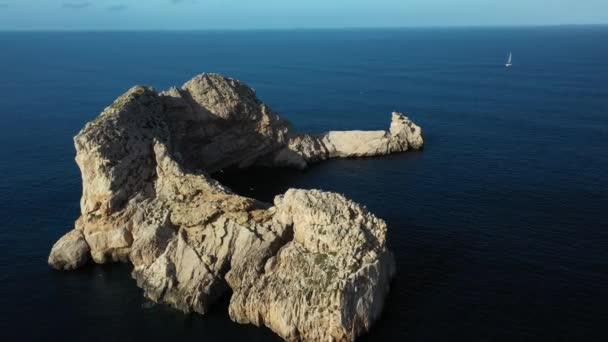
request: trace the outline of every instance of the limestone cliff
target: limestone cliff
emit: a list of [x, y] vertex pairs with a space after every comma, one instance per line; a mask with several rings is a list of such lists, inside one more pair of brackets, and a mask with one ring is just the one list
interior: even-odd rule
[[351, 341], [368, 330], [380, 314], [395, 267], [392, 255], [386, 247], [386, 224], [359, 205], [337, 194], [313, 190], [291, 190], [275, 199], [274, 205], [237, 195], [211, 178], [208, 174], [229, 167], [247, 167], [255, 164], [300, 167], [328, 158], [369, 156], [422, 148], [421, 129], [401, 114], [393, 113], [390, 129], [386, 131], [361, 131], [331, 132], [318, 136], [294, 134], [290, 124], [258, 99], [252, 89], [238, 81], [214, 74], [202, 74], [178, 88], [159, 93], [148, 87], [134, 87], [121, 96], [75, 137], [76, 161], [82, 173], [83, 185], [81, 212], [74, 229], [59, 240], [52, 248], [48, 262], [54, 268], [68, 270], [81, 267], [90, 259], [98, 263], [120, 261], [133, 263], [133, 276], [148, 298], [184, 311], [204, 314], [219, 297], [231, 289], [230, 316], [235, 322], [265, 325], [288, 341]]

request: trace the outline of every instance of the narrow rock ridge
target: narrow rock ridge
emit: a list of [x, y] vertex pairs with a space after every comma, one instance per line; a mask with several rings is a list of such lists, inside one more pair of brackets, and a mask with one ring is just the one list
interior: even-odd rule
[[368, 157], [407, 151], [409, 149], [420, 149], [423, 145], [421, 128], [400, 113], [393, 112], [390, 129], [386, 131], [332, 131], [319, 135], [313, 135], [303, 134], [290, 137], [287, 147], [280, 151], [275, 158], [275, 164], [305, 168], [308, 164], [332, 158]]
[[233, 321], [267, 326], [287, 341], [352, 341], [367, 331], [380, 315], [395, 268], [393, 256], [386, 246], [386, 224], [361, 206], [338, 194], [314, 190], [292, 189], [275, 198], [274, 205], [237, 195], [208, 175], [227, 167], [245, 168], [254, 165], [303, 167], [328, 158], [373, 156], [422, 148], [421, 129], [403, 115], [393, 112], [390, 130], [330, 132], [318, 136], [293, 134], [291, 125], [257, 98], [254, 91], [241, 82], [215, 74], [201, 74], [178, 88], [159, 93], [148, 87], [134, 86], [84, 127], [75, 138], [76, 158], [83, 180], [81, 212], [74, 229], [57, 241], [49, 254], [48, 264], [59, 270], [70, 270], [84, 266], [91, 258], [95, 263], [130, 262], [134, 266], [132, 276], [148, 298], [186, 312], [206, 313], [219, 297], [232, 290], [229, 312]]

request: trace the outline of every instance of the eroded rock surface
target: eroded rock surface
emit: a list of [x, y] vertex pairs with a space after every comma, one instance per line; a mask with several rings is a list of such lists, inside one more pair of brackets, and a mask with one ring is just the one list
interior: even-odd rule
[[211, 178], [208, 174], [229, 167], [247, 167], [253, 165], [304, 167], [311, 163], [334, 157], [361, 157], [422, 148], [421, 129], [401, 114], [393, 113], [389, 130], [332, 132], [317, 136], [294, 134], [290, 124], [258, 99], [252, 89], [238, 81], [215, 74], [202, 74], [178, 88], [159, 93], [148, 87], [137, 86], [123, 94], [75, 137], [76, 160], [83, 177], [81, 212], [74, 229], [53, 245], [48, 261], [52, 267], [66, 270], [81, 267], [90, 259], [97, 263], [120, 261], [133, 263], [133, 276], [148, 298], [184, 311], [204, 314], [217, 299], [231, 289], [230, 317], [236, 322], [266, 325], [288, 341], [351, 341], [368, 330], [380, 314], [395, 267], [392, 255], [386, 248], [386, 224], [359, 205], [337, 194], [313, 190], [291, 190], [276, 198], [273, 205], [238, 195]]
[[302, 157], [306, 163], [312, 163], [332, 158], [364, 157], [382, 155], [398, 152], [403, 152], [409, 149], [420, 149], [423, 145], [421, 128], [415, 124], [408, 118], [398, 112], [393, 112], [390, 129], [385, 131], [332, 131], [319, 135], [302, 134], [291, 137], [288, 142], [288, 146], [278, 154], [275, 160], [276, 164], [298, 165], [297, 158]]
[[48, 258], [48, 263], [54, 267], [61, 270], [70, 270], [78, 268], [84, 265], [90, 258], [90, 250], [89, 246], [85, 240], [82, 231], [75, 229], [66, 234], [55, 243]]
[[229, 309], [230, 317], [237, 322], [266, 325], [286, 340], [295, 341], [350, 341], [370, 328], [372, 323], [379, 317], [395, 268], [392, 254], [385, 248], [386, 224], [359, 205], [337, 194], [313, 190], [297, 190], [293, 189], [275, 199], [275, 219], [279, 224], [293, 229], [293, 239], [284, 245], [277, 254], [266, 261], [263, 268], [250, 268], [245, 271], [230, 271], [227, 276], [228, 282], [233, 291]]

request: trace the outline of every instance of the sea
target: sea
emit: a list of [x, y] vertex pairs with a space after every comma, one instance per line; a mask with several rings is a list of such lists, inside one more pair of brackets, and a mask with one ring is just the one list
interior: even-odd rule
[[[398, 269], [382, 317], [360, 341], [608, 341], [608, 26], [559, 26], [553, 27], [437, 28], [310, 30], [87, 32], [0, 32], [0, 341], [281, 341], [269, 329], [233, 323], [227, 315], [228, 296], [215, 305], [209, 315], [187, 314], [147, 301], [130, 276], [129, 264], [91, 265], [73, 272], [55, 272], [46, 263], [51, 245], [72, 227], [79, 214], [81, 179], [74, 158], [73, 136], [118, 96], [137, 83], [163, 90], [181, 84], [200, 73], [215, 72], [236, 78], [256, 89], [258, 96], [302, 132], [388, 128], [391, 111], [402, 111], [423, 128], [425, 148], [421, 151], [374, 158], [331, 160], [302, 171], [253, 169], [222, 177], [222, 181], [239, 193], [266, 201], [290, 188], [316, 188], [341, 193], [364, 205], [388, 223], [388, 245], [395, 255]], [[513, 68], [504, 67], [510, 51], [513, 55]]]

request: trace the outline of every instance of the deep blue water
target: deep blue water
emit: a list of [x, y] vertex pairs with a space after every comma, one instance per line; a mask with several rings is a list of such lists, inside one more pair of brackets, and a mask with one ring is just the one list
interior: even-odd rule
[[[222, 302], [208, 316], [186, 315], [145, 301], [125, 265], [93, 266], [69, 274], [50, 270], [45, 262], [52, 243], [71, 228], [79, 213], [80, 175], [74, 161], [73, 135], [116, 97], [136, 83], [163, 89], [181, 84], [199, 72], [219, 72], [242, 80], [257, 89], [258, 95], [302, 131], [318, 132], [331, 129], [378, 129], [387, 127], [392, 110], [407, 112], [425, 130], [425, 151], [368, 159], [336, 160], [317, 165], [304, 172], [249, 172], [232, 187], [266, 201], [289, 187], [318, 188], [340, 192], [364, 204], [389, 223], [389, 245], [396, 254], [398, 270], [383, 318], [363, 340], [426, 341], [596, 341], [608, 339], [608, 36], [608, 26], [510, 29], [415, 29], [399, 30], [89, 33], [0, 33], [0, 340], [127, 341], [139, 339], [217, 341], [235, 340], [278, 341], [269, 330], [231, 323]], [[509, 50], [513, 50], [515, 67], [508, 71], [503, 65]]]

